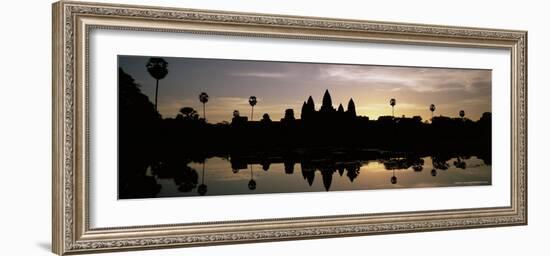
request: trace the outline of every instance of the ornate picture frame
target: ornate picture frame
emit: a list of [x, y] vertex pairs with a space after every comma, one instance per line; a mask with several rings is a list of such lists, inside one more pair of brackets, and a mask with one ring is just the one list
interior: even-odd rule
[[[59, 255], [81, 253], [241, 243], [411, 232], [521, 225], [527, 225], [527, 31], [520, 31], [351, 20], [198, 10], [62, 1], [53, 5], [53, 191], [53, 251]], [[480, 208], [339, 215], [315, 216], [253, 220], [240, 220], [213, 222], [94, 228], [90, 227], [89, 132], [89, 59], [90, 31], [102, 29], [110, 30], [167, 32], [174, 33], [180, 32], [213, 35], [355, 42], [371, 42], [392, 44], [459, 47], [509, 50], [511, 54], [510, 83], [511, 120], [510, 205]]]

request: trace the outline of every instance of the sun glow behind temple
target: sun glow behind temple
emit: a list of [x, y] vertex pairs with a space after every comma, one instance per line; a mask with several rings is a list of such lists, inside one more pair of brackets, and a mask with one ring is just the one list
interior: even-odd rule
[[[296, 116], [300, 117], [301, 105], [311, 95], [316, 103], [321, 103], [324, 91], [328, 89], [332, 97], [333, 107], [337, 108], [340, 103], [345, 107], [351, 97], [355, 101], [357, 115], [368, 116], [371, 120], [393, 114], [388, 102], [391, 97], [397, 99], [394, 116], [421, 116], [424, 121], [431, 117], [429, 104], [435, 104], [437, 108], [434, 115], [457, 116], [459, 110], [465, 110], [469, 119], [478, 120], [484, 112], [491, 112], [491, 70], [409, 67], [278, 62], [185, 58], [164, 58], [168, 63], [169, 74], [160, 83], [158, 99], [158, 110], [163, 117], [175, 117], [183, 106], [200, 110], [202, 106], [197, 97], [203, 91], [208, 93], [210, 97], [208, 104], [208, 122], [215, 123], [231, 120], [233, 110], [239, 110], [244, 116], [251, 110], [247, 98], [253, 94], [259, 100], [254, 110], [258, 117], [267, 112], [274, 121], [283, 118], [285, 109], [293, 109]], [[144, 93], [153, 101], [155, 92], [155, 80], [144, 69], [149, 57], [137, 56], [119, 56], [119, 67], [134, 77]]]
[[492, 159], [491, 70], [301, 63], [232, 60], [120, 56], [119, 61], [119, 198], [133, 198], [195, 196], [332, 191], [399, 188], [481, 185], [492, 185], [491, 166]]

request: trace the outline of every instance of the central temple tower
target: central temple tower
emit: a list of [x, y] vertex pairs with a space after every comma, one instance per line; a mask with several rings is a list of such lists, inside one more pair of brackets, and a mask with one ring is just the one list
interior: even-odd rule
[[328, 89], [327, 89], [324, 94], [322, 102], [322, 105], [320, 109], [320, 112], [325, 113], [331, 113], [336, 111], [332, 105], [332, 100], [329, 92]]

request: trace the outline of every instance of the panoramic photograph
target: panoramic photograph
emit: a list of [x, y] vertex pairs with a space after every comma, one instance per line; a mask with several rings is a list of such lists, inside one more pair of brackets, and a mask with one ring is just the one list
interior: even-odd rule
[[492, 71], [487, 69], [471, 69], [267, 61], [118, 55], [118, 199], [238, 195], [277, 193], [350, 191], [380, 189], [482, 186], [491, 185], [491, 101]]

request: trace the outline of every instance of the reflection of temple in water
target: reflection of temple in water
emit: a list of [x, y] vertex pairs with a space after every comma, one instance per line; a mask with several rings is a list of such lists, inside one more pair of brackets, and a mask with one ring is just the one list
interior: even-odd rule
[[[426, 175], [432, 179], [436, 179], [450, 170], [457, 171], [484, 166], [483, 160], [479, 158], [469, 161], [470, 156], [452, 156], [448, 155], [426, 156], [406, 155], [408, 156], [392, 157], [375, 159], [351, 160], [335, 159], [328, 157], [324, 159], [309, 159], [305, 161], [300, 161], [290, 156], [278, 156], [259, 158], [238, 156], [219, 158], [215, 161], [225, 161], [227, 167], [231, 166], [232, 172], [239, 175], [248, 180], [242, 187], [228, 187], [229, 191], [220, 194], [245, 194], [241, 190], [254, 191], [258, 193], [264, 193], [265, 187], [269, 190], [279, 186], [280, 192], [285, 192], [286, 183], [276, 184], [270, 178], [270, 167], [281, 172], [273, 175], [280, 177], [289, 177], [295, 174], [296, 170], [300, 170], [304, 186], [314, 189], [308, 191], [321, 191], [342, 190], [342, 186], [350, 183], [335, 182], [339, 179], [344, 179], [356, 184], [362, 167], [374, 163], [373, 168], [391, 171], [387, 173], [386, 188], [401, 187], [411, 179], [400, 177], [406, 170], [411, 175], [420, 175], [426, 167], [429, 171]], [[203, 159], [191, 162], [187, 160], [160, 162], [147, 168], [146, 175], [135, 183], [140, 186], [141, 195], [136, 193], [136, 197], [156, 197], [167, 184], [174, 187], [179, 196], [206, 195], [220, 195], [219, 189], [225, 189], [218, 178], [213, 177], [205, 178], [210, 160]], [[366, 168], [367, 176], [363, 176], [359, 184], [365, 184], [369, 172]], [[257, 172], [263, 173], [261, 178], [255, 179]], [[215, 192], [208, 191], [213, 187]], [[490, 184], [490, 179], [484, 184]], [[231, 169], [225, 169], [230, 173]], [[300, 184], [297, 180], [295, 185]], [[362, 189], [369, 189], [367, 186]]]
[[319, 171], [322, 177], [324, 187], [326, 191], [329, 191], [332, 182], [333, 174], [337, 172], [341, 178], [346, 171], [346, 176], [352, 183], [359, 174], [359, 171], [362, 164], [358, 162], [354, 163], [338, 163], [340, 164], [332, 163], [319, 163], [315, 164], [309, 163], [301, 163], [302, 174], [303, 178], [307, 181], [310, 186], [312, 186], [315, 176], [316, 171]]
[[[298, 161], [291, 158], [287, 158], [281, 156], [261, 159], [241, 157], [231, 157], [230, 162], [234, 173], [250, 168], [253, 165], [261, 165], [264, 171], [269, 171], [271, 164], [283, 164], [285, 174], [293, 174], [297, 161], [299, 164], [303, 178], [311, 188], [313, 185], [317, 172], [321, 175], [323, 185], [326, 191], [330, 190], [333, 181], [333, 177], [336, 172], [339, 177], [346, 177], [351, 183], [359, 176], [361, 167], [365, 164], [372, 160], [344, 161], [329, 160], [325, 159], [321, 160], [318, 159], [305, 161]], [[383, 165], [385, 169], [393, 172], [390, 181], [391, 184], [398, 184], [398, 175], [395, 171], [411, 170], [418, 173], [423, 171], [425, 162], [423, 158], [415, 155], [410, 155], [405, 157], [393, 157], [375, 160]], [[469, 156], [461, 156], [454, 157], [455, 161], [451, 161], [453, 157], [445, 155], [431, 156], [431, 162], [432, 166], [431, 175], [436, 176], [438, 170], [443, 171], [448, 170], [450, 167], [450, 161], [456, 169], [466, 169], [466, 164], [465, 159], [469, 159]]]
[[[303, 177], [311, 187], [312, 186], [317, 172], [321, 174], [322, 179], [325, 190], [329, 191], [331, 186], [334, 173], [338, 173], [341, 178], [345, 173], [350, 182], [353, 182], [358, 176], [362, 162], [348, 162], [348, 163], [324, 161], [305, 161], [300, 163], [300, 167]], [[285, 173], [288, 174], [293, 174], [296, 161], [289, 159], [274, 158], [270, 161], [264, 160], [245, 159], [232, 157], [230, 161], [234, 173], [250, 168], [249, 165], [260, 164], [264, 171], [268, 171], [271, 164], [283, 164]]]

